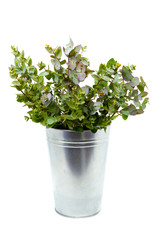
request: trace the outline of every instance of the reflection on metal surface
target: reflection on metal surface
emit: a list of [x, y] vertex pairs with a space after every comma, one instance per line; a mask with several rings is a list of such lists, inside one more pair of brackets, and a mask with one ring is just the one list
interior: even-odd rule
[[54, 195], [55, 203], [55, 207], [58, 212], [63, 215], [73, 217], [84, 217], [93, 215], [100, 211], [102, 198], [104, 177], [105, 171], [106, 157], [108, 145], [109, 132], [109, 128], [108, 126], [106, 133], [102, 130], [98, 130], [95, 134], [88, 130], [80, 133], [75, 131], [55, 129], [51, 128], [46, 128], [47, 137], [50, 156]]

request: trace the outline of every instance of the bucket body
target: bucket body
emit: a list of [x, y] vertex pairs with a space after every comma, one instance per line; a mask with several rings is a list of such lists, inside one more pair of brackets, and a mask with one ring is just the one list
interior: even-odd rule
[[53, 188], [55, 204], [55, 210], [59, 213], [65, 216], [72, 217], [85, 217], [94, 215], [100, 211], [101, 207], [101, 203], [103, 191], [103, 187], [107, 152], [109, 136], [110, 127], [107, 127], [107, 131], [99, 130], [95, 133], [93, 133], [89, 130], [82, 132], [77, 132], [70, 130], [65, 130], [50, 128], [46, 128], [47, 139], [50, 157], [51, 165], [51, 169], [53, 184]]

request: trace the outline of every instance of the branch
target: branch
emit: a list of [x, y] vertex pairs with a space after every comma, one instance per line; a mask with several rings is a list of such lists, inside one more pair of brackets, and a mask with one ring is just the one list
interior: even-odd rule
[[21, 90], [20, 90], [25, 97], [30, 101], [32, 102], [28, 96]]

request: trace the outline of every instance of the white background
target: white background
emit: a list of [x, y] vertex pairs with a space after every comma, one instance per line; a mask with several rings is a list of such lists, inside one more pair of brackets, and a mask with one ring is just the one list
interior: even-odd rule
[[[91, 1], [70, 1], [48, 1], [20, 1], [16, 0], [12, 1], [1, 1], [0, 12], [1, 35], [0, 40], [0, 88], [0, 128], [1, 139], [0, 162], [0, 240], [31, 240], [72, 239], [131, 240], [160, 240], [160, 164], [159, 143], [160, 129], [159, 124], [160, 116], [159, 111], [160, 71], [160, 20], [158, 0], [144, 1], [139, 0]], [[67, 44], [70, 36], [77, 45], [82, 44], [88, 46], [87, 56], [91, 62], [91, 68], [97, 69], [100, 63], [105, 63], [112, 57], [124, 64], [137, 64], [137, 76], [142, 75], [147, 83], [149, 90], [150, 104], [143, 115], [131, 117], [126, 121], [118, 118], [113, 122], [110, 137], [109, 151], [107, 161], [103, 200], [101, 212], [96, 217], [81, 219], [72, 219], [63, 217], [55, 213], [50, 170], [50, 165], [45, 133], [45, 128], [40, 125], [30, 122], [25, 122], [24, 117], [26, 110], [22, 105], [16, 102], [16, 90], [10, 87], [11, 83], [8, 72], [8, 66], [13, 63], [13, 57], [10, 52], [10, 45], [18, 46], [20, 50], [24, 49], [27, 56], [32, 56], [34, 65], [40, 61], [49, 61], [49, 56], [44, 47], [46, 43], [54, 46]]]

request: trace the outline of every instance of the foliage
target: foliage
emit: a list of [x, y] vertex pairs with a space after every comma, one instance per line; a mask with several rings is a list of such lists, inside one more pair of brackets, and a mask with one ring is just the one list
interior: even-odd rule
[[[9, 66], [10, 76], [13, 79], [12, 86], [16, 88], [19, 92], [17, 95], [17, 102], [23, 102], [29, 109], [28, 116], [25, 116], [25, 121], [31, 119], [33, 122], [40, 123], [44, 126], [61, 129], [69, 129], [81, 132], [88, 129], [95, 133], [99, 129], [106, 128], [116, 117], [121, 116], [125, 121], [129, 115], [135, 115], [143, 113], [146, 106], [149, 100], [145, 88], [147, 87], [142, 77], [138, 78], [133, 76], [133, 72], [135, 69], [135, 65], [122, 66], [112, 58], [105, 64], [100, 64], [98, 71], [89, 70], [90, 62], [86, 57], [83, 57], [83, 53], [87, 48], [80, 45], [74, 47], [72, 39], [63, 49], [61, 47], [53, 48], [46, 44], [46, 49], [50, 55], [51, 58], [52, 68], [48, 67], [42, 61], [37, 64], [38, 68], [33, 65], [31, 57], [25, 58], [24, 51], [21, 52], [13, 46], [11, 47], [13, 55], [15, 56], [14, 65]], [[87, 78], [89, 74], [94, 78], [94, 82], [93, 86], [88, 86], [80, 87], [80, 82], [83, 82]], [[63, 53], [65, 54], [65, 58], [61, 58]]]

